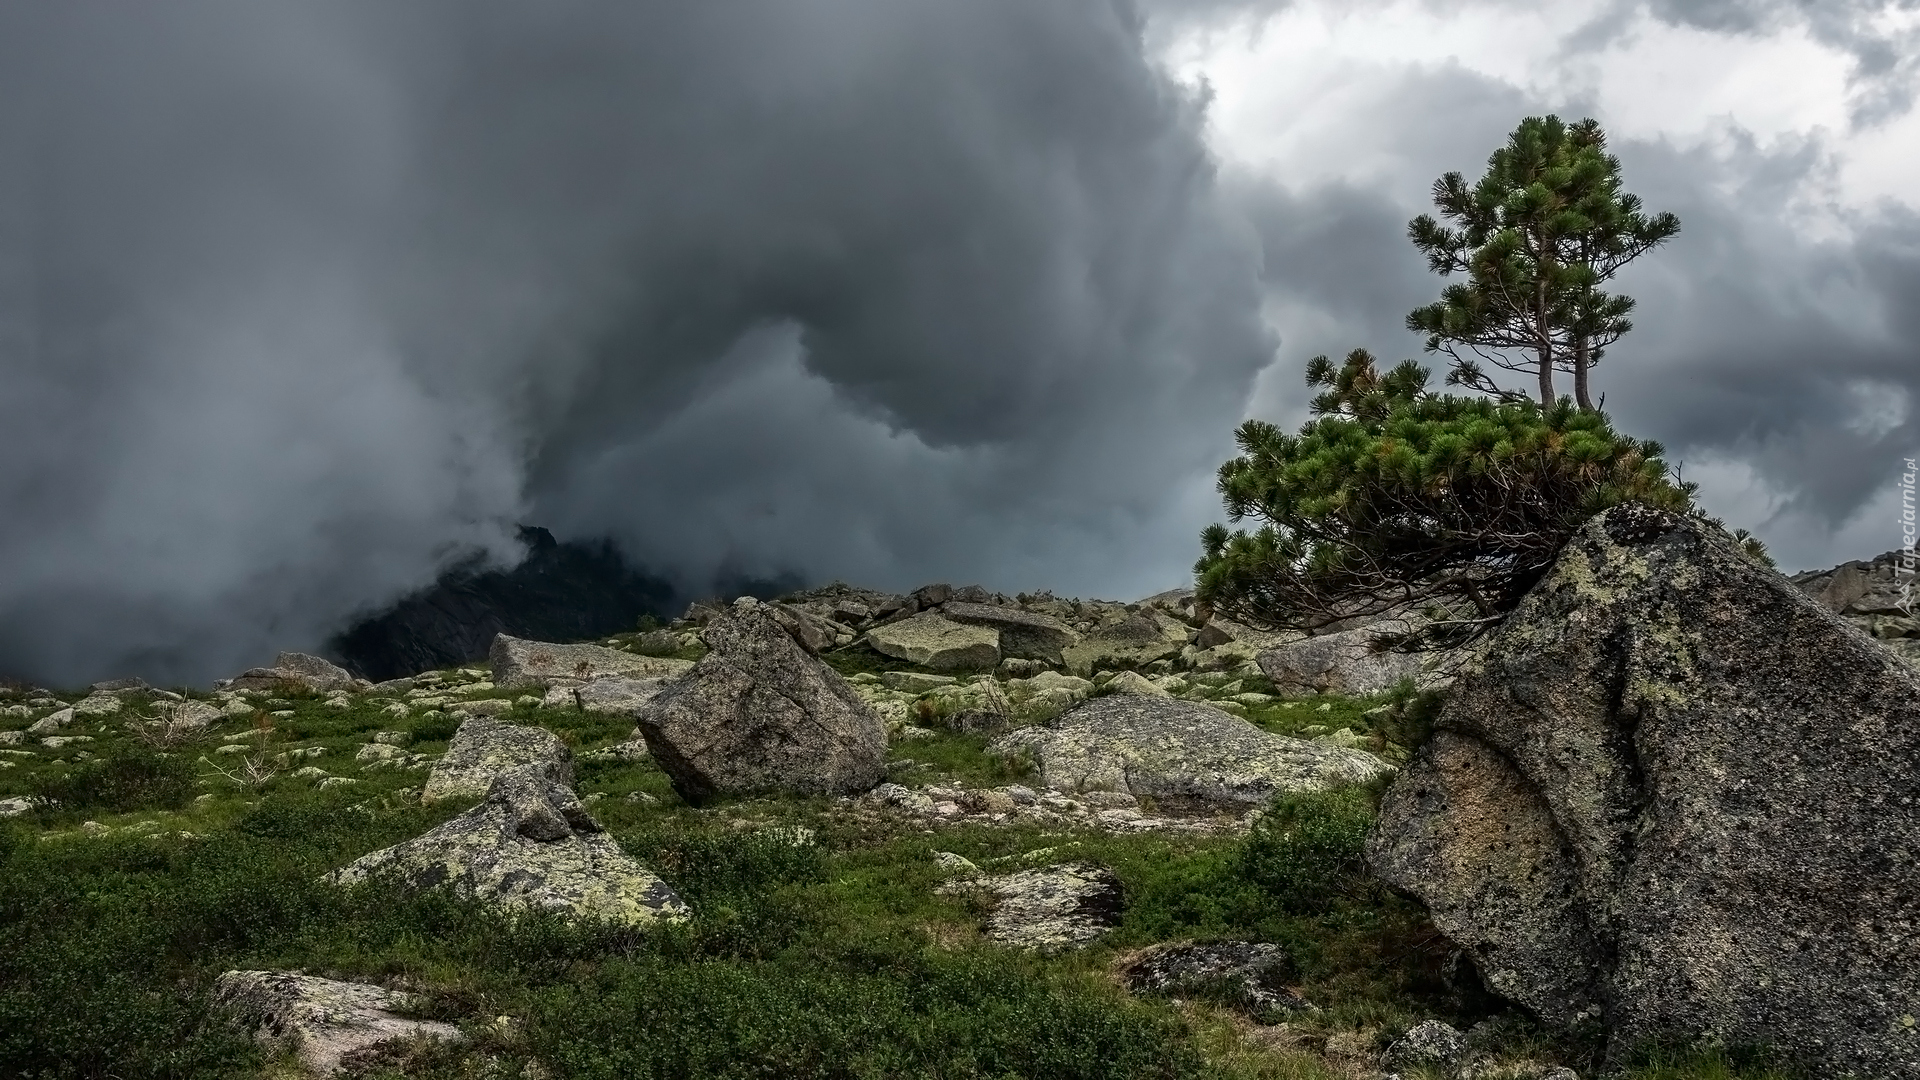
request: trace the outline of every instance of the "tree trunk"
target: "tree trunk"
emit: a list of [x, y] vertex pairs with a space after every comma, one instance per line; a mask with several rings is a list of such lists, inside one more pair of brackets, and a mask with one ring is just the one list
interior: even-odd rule
[[1589, 396], [1590, 341], [1583, 336], [1576, 339], [1574, 361], [1574, 389], [1577, 404], [1581, 410], [1591, 412], [1596, 410]]
[[1555, 400], [1553, 381], [1553, 354], [1547, 302], [1547, 293], [1544, 260], [1536, 257], [1535, 267], [1536, 283], [1535, 337], [1538, 362], [1538, 386], [1542, 408], [1550, 408]]

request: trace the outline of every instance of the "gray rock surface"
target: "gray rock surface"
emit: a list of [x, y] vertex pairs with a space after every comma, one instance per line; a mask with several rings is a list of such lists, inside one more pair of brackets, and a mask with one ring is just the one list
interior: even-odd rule
[[38, 736], [52, 734], [75, 721], [75, 712], [71, 707], [60, 709], [41, 718], [25, 729], [28, 735]]
[[1089, 862], [1072, 862], [983, 879], [977, 883], [997, 901], [985, 925], [986, 937], [1003, 944], [1046, 952], [1075, 948], [1097, 939], [1118, 926], [1125, 902], [1119, 879], [1108, 869]]
[[1136, 957], [1120, 972], [1123, 980], [1132, 993], [1185, 996], [1202, 995], [1222, 998], [1254, 1018], [1270, 1022], [1288, 1013], [1318, 1011], [1286, 985], [1294, 969], [1285, 950], [1275, 944], [1237, 941], [1205, 943], [1179, 943], [1156, 946]]
[[[1282, 693], [1331, 692], [1358, 696], [1383, 693], [1404, 678], [1418, 678], [1442, 661], [1433, 654], [1403, 653], [1376, 650], [1372, 645], [1379, 628], [1367, 627], [1302, 639], [1260, 651], [1257, 656], [1258, 665]], [[1396, 621], [1389, 628], [1404, 626]]]
[[1791, 581], [1827, 609], [1841, 615], [1908, 660], [1920, 665], [1920, 577], [1916, 577], [1920, 563], [1895, 550], [1869, 560], [1851, 561], [1828, 571], [1810, 571], [1792, 576]]
[[1450, 1071], [1462, 1063], [1468, 1051], [1467, 1039], [1460, 1031], [1439, 1020], [1427, 1020], [1416, 1025], [1388, 1047], [1382, 1057], [1382, 1063], [1390, 1070], [1435, 1069]]
[[522, 907], [638, 925], [683, 918], [688, 908], [658, 877], [635, 861], [595, 822], [569, 788], [538, 767], [522, 767], [495, 777], [483, 803], [417, 838], [367, 855], [328, 876], [342, 886], [385, 877], [408, 889], [442, 888], [504, 907]]
[[993, 742], [990, 751], [1006, 755], [1029, 753], [1036, 759], [1044, 784], [1062, 791], [1102, 789], [1142, 795], [1197, 798], [1211, 801], [1260, 804], [1283, 792], [1316, 791], [1346, 783], [1365, 782], [1392, 769], [1386, 762], [1363, 751], [1333, 747], [1270, 733], [1208, 705], [1163, 696], [1119, 695], [1091, 699], [1043, 725], [1019, 729]]
[[573, 689], [571, 695], [574, 703], [584, 711], [616, 715], [635, 715], [672, 680], [608, 677], [594, 680]]
[[459, 1042], [465, 1038], [452, 1023], [411, 1019], [398, 1014], [417, 1005], [416, 997], [376, 986], [332, 980], [288, 972], [258, 971], [227, 971], [215, 983], [215, 1000], [255, 1030], [256, 1037], [270, 1044], [280, 1044], [295, 1052], [306, 1070], [318, 1076], [330, 1076], [340, 1069], [345, 1056], [388, 1040], [425, 1038]]
[[1156, 609], [1144, 607], [1110, 624], [1096, 629], [1081, 640], [1063, 649], [1063, 661], [1075, 675], [1090, 675], [1098, 667], [1140, 667], [1158, 660], [1177, 657], [1187, 644], [1190, 631], [1183, 623]]
[[463, 722], [427, 779], [422, 792], [423, 801], [472, 798], [484, 795], [500, 775], [530, 766], [560, 785], [572, 785], [572, 751], [556, 736], [541, 728], [510, 724], [483, 717], [472, 717]]
[[352, 690], [361, 685], [350, 672], [320, 657], [296, 652], [281, 652], [272, 667], [250, 669], [224, 684], [224, 689], [270, 691], [289, 685], [317, 693], [324, 693], [335, 690]]
[[934, 613], [923, 612], [906, 619], [876, 627], [867, 633], [866, 639], [875, 650], [885, 655], [939, 671], [992, 669], [1000, 662], [999, 634], [993, 628], [958, 623]]
[[1008, 606], [950, 601], [940, 610], [947, 619], [961, 623], [989, 628], [997, 631], [1000, 654], [1006, 657], [1042, 660], [1055, 665], [1064, 663], [1063, 651], [1078, 641], [1079, 635], [1054, 618]]
[[866, 791], [885, 778], [886, 724], [839, 674], [801, 647], [762, 602], [744, 597], [708, 624], [706, 635], [711, 651], [686, 675], [655, 696], [636, 717], [642, 737], [681, 797], [697, 804], [717, 793], [783, 791], [806, 794], [848, 794]]
[[502, 634], [496, 636], [489, 654], [494, 685], [503, 688], [530, 686], [548, 687], [558, 682], [584, 683], [606, 676], [651, 679], [672, 679], [691, 669], [692, 662], [678, 659], [644, 656], [593, 644], [558, 644], [521, 639]]
[[1427, 903], [1437, 926], [1472, 955], [1488, 986], [1554, 1024], [1597, 1019], [1616, 1052], [1646, 1040], [1674, 1037], [1771, 1046], [1811, 1075], [1888, 1079], [1920, 1075], [1920, 949], [1913, 856], [1920, 842], [1920, 673], [1774, 572], [1744, 556], [1717, 527], [1629, 505], [1590, 521], [1454, 685], [1431, 740], [1390, 788], [1367, 850], [1376, 873]]

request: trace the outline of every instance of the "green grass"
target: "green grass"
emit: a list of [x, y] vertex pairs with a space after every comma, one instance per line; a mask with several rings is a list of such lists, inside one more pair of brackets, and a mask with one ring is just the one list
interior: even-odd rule
[[[630, 738], [631, 719], [516, 705], [505, 718], [547, 726], [577, 751], [576, 785], [600, 823], [694, 907], [687, 924], [640, 930], [503, 914], [441, 895], [327, 887], [320, 876], [362, 854], [419, 834], [462, 809], [409, 799], [426, 772], [365, 767], [354, 756], [375, 731], [407, 731], [410, 753], [442, 751], [455, 723], [441, 716], [392, 717], [371, 699], [337, 710], [318, 697], [286, 694], [281, 715], [231, 718], [196, 741], [156, 751], [129, 737], [116, 717], [73, 726], [96, 741], [3, 759], [0, 796], [40, 793], [60, 802], [0, 826], [0, 1076], [43, 1079], [276, 1077], [286, 1072], [206, 1001], [214, 977], [228, 968], [286, 969], [418, 989], [422, 1015], [461, 1024], [470, 1043], [387, 1048], [354, 1065], [360, 1077], [526, 1077], [532, 1061], [559, 1077], [1209, 1078], [1215, 1080], [1332, 1080], [1342, 1074], [1320, 1054], [1330, 1039], [1379, 1044], [1428, 1016], [1466, 1026], [1482, 1016], [1441, 978], [1447, 949], [1420, 909], [1367, 877], [1360, 852], [1378, 792], [1358, 789], [1277, 802], [1249, 835], [1119, 834], [1027, 823], [930, 825], [818, 798], [723, 799], [698, 809], [684, 805], [652, 763], [591, 759], [592, 751]], [[1120, 927], [1093, 947], [1055, 957], [1030, 956], [986, 941], [977, 894], [943, 894], [936, 851], [957, 853], [993, 873], [1079, 858], [1111, 866], [1128, 896]], [[1323, 1011], [1292, 1020], [1284, 1046], [1207, 1002], [1130, 998], [1112, 974], [1131, 952], [1154, 943], [1187, 939], [1277, 941], [1292, 955], [1300, 991]], [[900, 782], [1002, 785], [1027, 780], [1018, 765], [986, 754], [987, 737], [944, 732], [892, 746]], [[1313, 724], [1380, 735], [1412, 724], [1404, 696], [1265, 704], [1251, 718], [1269, 730], [1299, 732]], [[254, 787], [235, 784], [199, 761], [234, 769], [241, 757], [212, 751], [236, 733], [263, 756], [319, 747], [309, 763], [355, 782], [324, 790], [284, 768]], [[1649, 1062], [1634, 1080], [1781, 1080], [1777, 1075], [1710, 1056]], [[1523, 1031], [1510, 1050], [1573, 1057], [1585, 1048]]]

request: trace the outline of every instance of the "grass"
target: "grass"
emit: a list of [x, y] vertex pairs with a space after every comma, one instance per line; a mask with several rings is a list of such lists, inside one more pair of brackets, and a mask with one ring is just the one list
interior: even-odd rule
[[[1350, 1076], [1338, 1048], [1377, 1047], [1418, 1020], [1438, 1016], [1463, 1027], [1483, 1018], [1482, 1005], [1458, 998], [1442, 976], [1447, 949], [1420, 909], [1370, 880], [1359, 856], [1378, 792], [1358, 789], [1278, 802], [1248, 835], [1122, 834], [1029, 824], [927, 826], [917, 819], [858, 813], [828, 798], [722, 799], [700, 810], [683, 804], [652, 763], [592, 758], [591, 751], [629, 739], [631, 720], [515, 704], [505, 718], [549, 727], [578, 752], [577, 786], [595, 815], [634, 857], [658, 871], [695, 909], [688, 924], [641, 930], [500, 913], [442, 895], [326, 887], [319, 876], [366, 852], [415, 836], [462, 809], [410, 799], [425, 770], [382, 768], [356, 759], [375, 732], [405, 732], [408, 753], [442, 751], [455, 723], [442, 715], [391, 716], [385, 700], [360, 698], [342, 710], [315, 696], [288, 694], [257, 714], [231, 718], [194, 741], [158, 751], [137, 741], [115, 717], [81, 722], [67, 730], [94, 740], [4, 757], [0, 797], [33, 793], [57, 802], [0, 826], [0, 1075], [36, 1080], [261, 1077], [288, 1073], [206, 1000], [215, 976], [232, 968], [286, 969], [418, 990], [422, 1015], [460, 1024], [468, 1044], [385, 1047], [352, 1063], [358, 1077], [677, 1077], [1206, 1078], [1210, 1080], [1329, 1080]], [[956, 853], [993, 872], [1082, 858], [1112, 867], [1129, 898], [1119, 928], [1093, 947], [1049, 958], [1007, 950], [983, 938], [979, 897], [943, 894], [935, 851]], [[1300, 990], [1321, 1012], [1261, 1028], [1212, 1003], [1127, 996], [1112, 973], [1135, 951], [1162, 941], [1272, 940], [1289, 950]], [[1020, 766], [986, 754], [986, 737], [944, 732], [894, 745], [897, 781], [985, 786], [1021, 782]], [[1251, 719], [1273, 731], [1346, 726], [1370, 735], [1409, 721], [1406, 697], [1262, 704]], [[1634, 1080], [1778, 1080], [1776, 1074], [1710, 1055], [1649, 1060]], [[319, 750], [244, 786], [198, 764]], [[1582, 1052], [1526, 1032], [1512, 1039], [1511, 1054]], [[324, 788], [292, 771], [308, 763], [352, 782]], [[237, 736], [243, 753], [215, 752]]]

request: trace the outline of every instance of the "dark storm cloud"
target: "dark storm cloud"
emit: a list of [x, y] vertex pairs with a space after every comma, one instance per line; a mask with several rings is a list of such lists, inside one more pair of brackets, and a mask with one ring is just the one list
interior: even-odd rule
[[[1706, 147], [1616, 139], [1628, 187], [1654, 209], [1675, 211], [1684, 223], [1679, 238], [1622, 273], [1618, 287], [1639, 300], [1636, 330], [1611, 351], [1595, 375], [1609, 410], [1626, 431], [1662, 440], [1703, 484], [1709, 508], [1768, 537], [1785, 566], [1826, 565], [1893, 547], [1898, 533], [1860, 518], [1889, 496], [1899, 462], [1920, 444], [1920, 218], [1900, 208], [1858, 213], [1835, 223], [1809, 218], [1801, 196], [1829, 164], [1815, 141], [1762, 149], [1736, 130]], [[1269, 305], [1287, 341], [1256, 403], [1256, 413], [1297, 420], [1308, 395], [1299, 375], [1306, 356], [1366, 346], [1391, 363], [1411, 354], [1443, 376], [1444, 358], [1425, 356], [1402, 324], [1407, 310], [1434, 299], [1442, 285], [1405, 238], [1406, 220], [1422, 210], [1431, 179], [1452, 168], [1477, 178], [1485, 158], [1523, 114], [1551, 111], [1583, 116], [1578, 103], [1528, 101], [1515, 88], [1453, 67], [1403, 74], [1400, 84], [1379, 94], [1380, 112], [1350, 122], [1381, 129], [1380, 145], [1399, 148], [1378, 181], [1364, 188], [1343, 184], [1291, 190], [1256, 177], [1236, 177], [1230, 186], [1262, 235]]]
[[924, 577], [980, 578], [996, 586], [1120, 591], [1180, 573], [1206, 500], [1196, 501], [1273, 343], [1260, 321], [1252, 252], [1219, 207], [1198, 104], [1145, 59], [1140, 21], [1124, 3], [1016, 0], [961, 5], [888, 0], [736, 3], [0, 5], [0, 562], [0, 669], [63, 682], [136, 668], [153, 677], [203, 679], [322, 636], [475, 547], [511, 555], [510, 525], [528, 519], [577, 535], [611, 534], [656, 566], [696, 579], [721, 563], [907, 586]]

